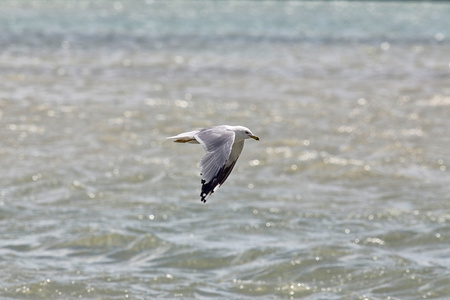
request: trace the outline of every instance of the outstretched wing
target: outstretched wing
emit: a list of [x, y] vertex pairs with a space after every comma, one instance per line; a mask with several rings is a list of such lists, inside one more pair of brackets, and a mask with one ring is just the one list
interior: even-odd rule
[[179, 134], [179, 135], [168, 137], [165, 139], [174, 139], [174, 142], [183, 143], [198, 143], [194, 136], [200, 131], [198, 130], [194, 130], [196, 131], [192, 131]]
[[244, 142], [234, 143], [235, 135], [233, 131], [229, 131], [222, 127], [220, 126], [200, 131], [195, 137], [203, 146], [206, 152], [205, 156], [202, 159], [200, 164], [202, 175], [201, 184], [202, 182], [201, 201], [206, 202], [206, 199], [219, 187], [223, 184], [230, 174], [243, 148]]
[[235, 133], [221, 126], [214, 127], [202, 130], [195, 135], [195, 137], [204, 148], [206, 152], [200, 163], [202, 179], [201, 201], [206, 202], [206, 200], [226, 179], [229, 175], [243, 147], [240, 147], [239, 153], [235, 159], [230, 159], [236, 151], [235, 150], [234, 143]]
[[234, 141], [235, 134], [233, 131], [229, 131], [220, 126], [210, 128], [201, 130], [196, 134], [194, 136], [203, 147], [206, 152], [201, 161], [200, 166], [202, 174], [202, 179], [209, 183], [218, 172], [225, 164], [229, 158]]
[[219, 187], [223, 184], [230, 174], [233, 169], [240, 154], [243, 148], [244, 141], [239, 142], [234, 144], [229, 158], [225, 165], [219, 171], [213, 179], [208, 183], [202, 180], [202, 191], [200, 195], [201, 197], [201, 201], [206, 202], [206, 199]]

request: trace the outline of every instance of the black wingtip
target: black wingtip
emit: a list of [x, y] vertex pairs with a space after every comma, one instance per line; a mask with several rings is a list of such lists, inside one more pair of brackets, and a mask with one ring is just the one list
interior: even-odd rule
[[208, 194], [202, 193], [200, 195], [201, 198], [201, 202], [206, 203], [206, 199], [207, 195]]
[[206, 182], [203, 178], [201, 181], [202, 187], [201, 194], [200, 192], [201, 202], [206, 203], [207, 197], [214, 193], [214, 188], [217, 184], [212, 183], [217, 181], [213, 180], [215, 181], [207, 183]]
[[[200, 194], [201, 200], [201, 202], [206, 203], [206, 193], [204, 193], [203, 190]], [[202, 187], [205, 183], [205, 180], [202, 179], [201, 181]]]
[[200, 194], [201, 200], [201, 202], [206, 203], [207, 198], [206, 200], [206, 198], [214, 192], [209, 193], [209, 194], [202, 191]]

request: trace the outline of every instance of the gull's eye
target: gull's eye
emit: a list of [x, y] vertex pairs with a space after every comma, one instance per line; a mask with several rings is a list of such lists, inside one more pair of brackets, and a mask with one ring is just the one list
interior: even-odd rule
[[250, 134], [250, 132], [249, 131], [245, 131], [245, 134]]

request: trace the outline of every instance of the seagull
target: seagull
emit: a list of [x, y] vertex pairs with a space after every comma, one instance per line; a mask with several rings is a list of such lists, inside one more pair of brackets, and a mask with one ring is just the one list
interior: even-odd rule
[[223, 184], [230, 174], [238, 159], [244, 146], [244, 140], [251, 138], [259, 141], [259, 138], [251, 132], [251, 130], [243, 126], [220, 125], [183, 133], [175, 136], [167, 137], [167, 139], [174, 139], [174, 142], [181, 143], [188, 143], [201, 144], [206, 152], [200, 162], [201, 174], [201, 181], [202, 187], [200, 195], [201, 201], [205, 203], [208, 197], [213, 193]]

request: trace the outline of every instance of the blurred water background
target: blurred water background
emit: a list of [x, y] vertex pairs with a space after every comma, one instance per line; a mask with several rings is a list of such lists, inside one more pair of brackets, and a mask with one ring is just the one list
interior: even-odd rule
[[[4, 0], [0, 12], [0, 299], [297, 299], [450, 299], [450, 150], [450, 5], [444, 2], [212, 1], [35, 1]], [[200, 183], [198, 164], [204, 150], [198, 145], [173, 144], [164, 137], [199, 128], [220, 124], [247, 125], [262, 141], [248, 140], [242, 155], [228, 181], [204, 204], [199, 201]]]

